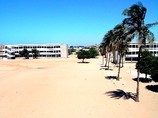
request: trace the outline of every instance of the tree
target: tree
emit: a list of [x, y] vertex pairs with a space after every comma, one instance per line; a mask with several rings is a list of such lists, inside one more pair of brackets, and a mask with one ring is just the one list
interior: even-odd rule
[[77, 52], [77, 57], [78, 59], [82, 59], [82, 63], [85, 63], [84, 60], [90, 58], [90, 54], [89, 51], [83, 50], [79, 50], [81, 51]]
[[72, 48], [68, 49], [68, 54], [70, 55], [74, 52], [76, 52], [76, 48], [75, 50], [72, 46]]
[[89, 48], [90, 58], [96, 58], [94, 57], [98, 56], [98, 51], [94, 48], [90, 48], [90, 50]]
[[123, 62], [123, 57], [125, 54], [128, 48], [128, 42], [126, 34], [126, 30], [124, 26], [122, 25], [124, 24], [119, 24], [115, 26], [113, 35], [114, 41], [113, 42], [115, 46], [115, 51], [119, 52], [118, 53], [119, 61], [118, 74], [117, 79], [118, 81], [120, 77], [121, 65], [121, 59]]
[[102, 49], [99, 50], [103, 51], [100, 53], [103, 55], [105, 55], [106, 60], [105, 64], [105, 68], [107, 65], [109, 70], [109, 65], [110, 61], [111, 53], [112, 52], [114, 48], [112, 47], [114, 47], [113, 44], [113, 30], [109, 30], [111, 31], [107, 31], [109, 32], [105, 34], [102, 41], [101, 45]]
[[25, 47], [23, 50], [18, 53], [23, 57], [25, 57], [25, 59], [29, 59], [29, 52]]
[[144, 21], [147, 10], [142, 4], [143, 3], [139, 3], [137, 4], [132, 5], [129, 9], [125, 9], [123, 12], [123, 16], [124, 15], [128, 17], [123, 20], [124, 27], [125, 26], [128, 30], [127, 34], [128, 33], [130, 35], [138, 36], [138, 40], [140, 44], [138, 55], [138, 59], [137, 74], [137, 80], [136, 97], [136, 101], [139, 102], [139, 81], [140, 69], [139, 64], [142, 48], [144, 48], [146, 44], [146, 38], [150, 44], [152, 42], [154, 41], [154, 34], [149, 30], [150, 26], [151, 28], [152, 26], [157, 24], [157, 22], [155, 23], [148, 24], [144, 24]]
[[103, 51], [104, 43], [102, 41], [99, 47], [99, 53], [101, 54], [102, 58], [102, 65], [104, 65], [104, 55], [105, 55]]
[[156, 82], [158, 82], [158, 57], [153, 56], [152, 60], [149, 60], [152, 62], [151, 73], [150, 72], [152, 80]]
[[[156, 82], [158, 82], [158, 77], [157, 79], [158, 75], [158, 58], [152, 55], [149, 51], [146, 50], [141, 53], [141, 57], [139, 63], [140, 72], [145, 74], [146, 75], [145, 78], [147, 78], [147, 74], [151, 75], [152, 80]], [[138, 68], [138, 63], [137, 61], [136, 68]]]
[[141, 52], [141, 57], [139, 63], [138, 65], [138, 63], [137, 61], [136, 66], [137, 69], [138, 67], [139, 64], [139, 67], [140, 71], [140, 72], [145, 74], [145, 78], [147, 78], [147, 74], [151, 74], [152, 62], [153, 57], [151, 53], [149, 51], [145, 50], [146, 51]]
[[39, 55], [39, 51], [35, 48], [33, 50], [32, 48], [32, 52], [31, 50], [34, 60], [35, 58], [36, 60]]

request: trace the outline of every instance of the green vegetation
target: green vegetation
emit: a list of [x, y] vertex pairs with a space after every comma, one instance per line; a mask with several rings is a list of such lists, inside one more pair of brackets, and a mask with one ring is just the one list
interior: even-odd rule
[[85, 59], [94, 58], [97, 56], [98, 56], [98, 51], [96, 49], [92, 48], [88, 50], [81, 50], [77, 52], [77, 57], [78, 59], [82, 59], [82, 62], [83, 64]]
[[89, 51], [83, 50], [79, 50], [81, 51], [77, 52], [77, 57], [78, 59], [82, 59], [82, 63], [84, 63], [84, 60], [90, 58], [90, 54]]
[[[138, 64], [138, 62], [137, 61], [136, 66], [137, 70], [139, 68], [140, 70], [140, 72], [145, 74], [145, 78], [147, 78], [148, 73], [150, 75], [151, 73], [152, 63], [153, 65], [152, 61], [154, 57], [152, 55], [149, 51], [145, 50], [146, 51], [141, 52], [141, 57]], [[138, 66], [139, 64], [139, 67]]]
[[123, 15], [127, 16], [128, 17], [123, 20], [124, 27], [128, 28], [128, 35], [138, 36], [138, 40], [141, 45], [140, 45], [138, 54], [138, 58], [137, 73], [138, 73], [137, 76], [137, 85], [136, 92], [137, 96], [136, 97], [136, 101], [139, 102], [139, 82], [140, 68], [139, 63], [142, 49], [145, 47], [147, 40], [150, 44], [151, 43], [153, 42], [155, 37], [154, 38], [154, 34], [148, 29], [151, 27], [157, 24], [157, 22], [155, 23], [148, 24], [144, 24], [144, 20], [146, 15], [147, 9], [141, 4], [143, 3], [140, 3], [132, 5], [129, 9], [124, 10]]
[[20, 56], [26, 58], [24, 59], [29, 59], [30, 56], [29, 53], [32, 53], [33, 58], [36, 59], [39, 55], [39, 51], [36, 49], [35, 48], [30, 51], [28, 51], [25, 47], [23, 50], [19, 52]]
[[76, 52], [76, 50], [77, 49], [72, 48], [68, 49], [68, 54], [70, 55], [74, 52]]
[[[144, 50], [147, 40], [150, 44], [151, 43], [153, 42], [155, 38], [154, 35], [149, 29], [150, 28], [153, 26], [158, 24], [158, 22], [147, 24], [144, 23], [144, 21], [146, 14], [147, 10], [142, 4], [142, 3], [132, 5], [129, 9], [125, 9], [123, 12], [123, 15], [127, 17], [123, 20], [123, 22], [115, 26], [115, 28], [107, 32], [104, 36], [102, 41], [100, 45], [100, 51], [101, 55], [106, 57], [106, 62], [105, 66], [108, 66], [108, 70], [109, 69], [109, 65], [111, 54], [112, 52], [115, 56], [115, 54], [113, 53], [118, 52], [119, 59], [118, 63], [119, 63], [118, 73], [117, 80], [119, 80], [120, 72], [121, 59], [126, 53], [128, 49], [128, 45], [134, 38], [138, 38], [138, 40], [140, 44], [138, 55], [137, 74], [137, 80], [136, 97], [136, 101], [139, 102], [139, 79], [140, 71], [142, 71], [148, 74], [147, 70], [145, 70], [141, 69], [140, 63], [141, 53], [143, 48]], [[155, 74], [152, 74], [152, 77], [156, 77], [158, 75], [156, 75], [158, 71], [154, 70], [153, 70]], [[109, 56], [109, 60], [108, 58]]]
[[94, 58], [99, 55], [98, 51], [94, 48], [90, 48], [89, 50], [90, 56], [89, 54], [90, 58]]
[[36, 59], [37, 59], [39, 55], [39, 51], [35, 48], [33, 49], [31, 50], [33, 51], [31, 51], [33, 55], [33, 58]]
[[[139, 66], [140, 72], [145, 74], [146, 75], [145, 78], [147, 78], [147, 74], [150, 75], [151, 75], [152, 80], [156, 82], [158, 82], [158, 58], [152, 55], [149, 51], [146, 50], [141, 53], [141, 57], [139, 62]], [[138, 63], [137, 61], [136, 68], [138, 68]]]
[[153, 81], [158, 82], [158, 57], [153, 57], [152, 62], [151, 73], [151, 77]]
[[23, 50], [18, 53], [23, 57], [25, 57], [25, 59], [29, 59], [29, 52], [25, 47]]

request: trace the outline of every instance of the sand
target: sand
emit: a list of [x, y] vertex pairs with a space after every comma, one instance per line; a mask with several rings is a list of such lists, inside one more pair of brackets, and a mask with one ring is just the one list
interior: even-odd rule
[[154, 85], [158, 84], [153, 82], [147, 83], [140, 83], [140, 102], [138, 103], [131, 99], [126, 100], [122, 98], [118, 99], [110, 97], [106, 92], [113, 91], [120, 89], [126, 92], [130, 92], [134, 93], [136, 90], [136, 82], [131, 79], [136, 77], [135, 63], [126, 63], [124, 68], [121, 69], [121, 75], [119, 75], [123, 78], [119, 81], [106, 79], [107, 76], [113, 76], [117, 75], [117, 68], [111, 64], [110, 67], [111, 70], [106, 70], [101, 67], [101, 56], [95, 59], [91, 59], [85, 60], [90, 63], [77, 63], [82, 61], [78, 60], [75, 56], [71, 56], [66, 59], [39, 59], [35, 60], [31, 59], [27, 60], [23, 59], [7, 60], [0, 60], [0, 118], [117, 118], [158, 118], [158, 93], [150, 91], [145, 88], [148, 85]]

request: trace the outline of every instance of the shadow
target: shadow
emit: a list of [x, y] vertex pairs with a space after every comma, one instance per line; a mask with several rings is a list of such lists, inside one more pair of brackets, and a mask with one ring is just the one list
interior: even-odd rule
[[[115, 67], [119, 68], [119, 67], [117, 64]], [[122, 66], [120, 68], [124, 68]]]
[[[140, 82], [144, 83], [148, 83], [152, 82], [152, 79], [148, 78], [144, 78], [140, 77], [139, 80]], [[137, 81], [137, 78], [133, 78], [134, 81]]]
[[147, 85], [146, 88], [147, 89], [153, 92], [158, 92], [158, 85]]
[[38, 67], [35, 69], [45, 69], [45, 67]]
[[83, 64], [87, 64], [91, 62], [78, 62], [76, 63]]
[[107, 76], [104, 78], [111, 80], [112, 79], [116, 79], [117, 81], [117, 76]]
[[117, 91], [111, 91], [104, 93], [106, 94], [112, 98], [118, 99], [122, 98], [126, 100], [130, 99], [130, 98], [134, 100], [135, 102], [136, 100], [136, 94], [129, 92], [125, 92], [122, 90], [120, 89], [115, 90]]
[[112, 71], [114, 69], [108, 69], [107, 67], [103, 67], [99, 69], [102, 70], [108, 70]]
[[100, 67], [106, 68], [108, 66], [103, 65], [101, 66]]
[[107, 69], [109, 68], [105, 68], [105, 70], [109, 70], [112, 71], [114, 69], [109, 69], [111, 68]]
[[107, 69], [109, 68], [105, 66], [99, 66], [101, 67], [100, 70], [110, 70], [112, 71], [114, 69], [109, 69], [111, 68]]

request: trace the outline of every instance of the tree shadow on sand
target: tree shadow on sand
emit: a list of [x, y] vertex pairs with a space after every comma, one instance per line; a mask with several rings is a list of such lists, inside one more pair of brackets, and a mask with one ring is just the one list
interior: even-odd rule
[[91, 62], [78, 62], [76, 63], [83, 64], [89, 64]]
[[153, 92], [158, 92], [158, 85], [147, 85], [146, 88], [147, 89]]
[[131, 98], [132, 99], [135, 101], [136, 101], [136, 94], [129, 92], [124, 92], [124, 91], [120, 89], [116, 89], [118, 90], [106, 92], [105, 94], [111, 97], [112, 98], [118, 99], [123, 98], [125, 100], [127, 100]]
[[109, 67], [101, 66], [100, 70], [108, 70], [112, 71], [114, 69], [107, 68]]
[[104, 78], [111, 80], [112, 79], [116, 79], [117, 81], [117, 76], [107, 76]]
[[[143, 83], [148, 83], [152, 82], [152, 79], [148, 78], [141, 78], [143, 77], [139, 78], [139, 81]], [[133, 78], [134, 81], [137, 81], [137, 78]]]

